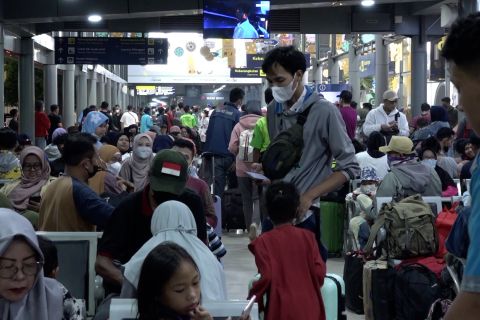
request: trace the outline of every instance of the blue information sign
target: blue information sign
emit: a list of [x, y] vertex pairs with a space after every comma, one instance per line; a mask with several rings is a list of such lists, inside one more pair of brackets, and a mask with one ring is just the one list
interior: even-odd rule
[[55, 37], [55, 64], [106, 64], [129, 65], [166, 64], [168, 55], [168, 39], [134, 38], [114, 38], [92, 37]]

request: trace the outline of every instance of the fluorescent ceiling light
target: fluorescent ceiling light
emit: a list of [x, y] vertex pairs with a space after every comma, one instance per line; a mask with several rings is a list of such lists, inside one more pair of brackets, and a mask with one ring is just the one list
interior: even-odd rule
[[367, 7], [373, 6], [375, 3], [375, 1], [373, 0], [363, 0], [362, 2], [361, 0], [361, 5]]
[[103, 18], [99, 15], [93, 14], [95, 15], [92, 15], [88, 16], [88, 21], [93, 22], [93, 23], [100, 22], [102, 19]]

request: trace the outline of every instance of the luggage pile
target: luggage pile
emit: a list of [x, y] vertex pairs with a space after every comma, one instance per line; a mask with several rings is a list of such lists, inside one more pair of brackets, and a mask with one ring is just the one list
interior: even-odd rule
[[365, 314], [365, 320], [410, 320], [441, 319], [448, 308], [450, 301], [454, 298], [456, 291], [447, 279], [450, 279], [445, 260], [445, 242], [457, 216], [454, 209], [442, 211], [438, 216], [434, 215], [429, 205], [423, 201], [419, 194], [398, 201], [394, 201], [383, 205], [372, 227], [368, 242], [362, 250], [355, 250], [347, 253], [345, 257], [344, 277], [346, 294], [345, 299], [346, 307], [357, 314]]

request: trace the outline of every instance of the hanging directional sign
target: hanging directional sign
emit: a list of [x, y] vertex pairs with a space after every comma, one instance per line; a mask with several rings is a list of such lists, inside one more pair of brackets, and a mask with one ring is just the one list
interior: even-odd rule
[[168, 43], [167, 39], [133, 38], [77, 37], [55, 37], [55, 64], [105, 64], [128, 65], [167, 64], [168, 50]]

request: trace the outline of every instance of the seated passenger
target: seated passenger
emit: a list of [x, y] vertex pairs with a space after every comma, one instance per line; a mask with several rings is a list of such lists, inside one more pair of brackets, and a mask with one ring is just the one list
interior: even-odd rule
[[98, 152], [100, 158], [102, 162], [103, 170], [99, 171], [91, 178], [88, 181], [89, 186], [99, 195], [105, 195], [103, 194], [113, 195], [117, 195], [121, 194], [124, 190], [123, 190], [117, 177], [121, 167], [121, 156], [120, 151], [116, 147], [109, 145], [103, 145]]
[[19, 160], [13, 151], [17, 144], [17, 134], [10, 128], [5, 127], [0, 129], [0, 179], [4, 179], [15, 180], [20, 178], [21, 174], [21, 168]]
[[202, 298], [200, 284], [202, 275], [193, 258], [189, 255], [187, 251], [177, 244], [171, 242], [167, 242], [157, 246], [151, 250], [139, 266], [141, 268], [138, 287], [138, 320], [163, 319], [199, 319], [212, 320], [211, 315], [201, 305]]
[[40, 204], [41, 198], [47, 187], [54, 178], [50, 178], [50, 166], [43, 150], [35, 146], [31, 146], [24, 148], [20, 155], [20, 161], [22, 168], [22, 179], [5, 185], [0, 190], [0, 192], [6, 195], [9, 199], [16, 211], [25, 215], [35, 228], [38, 227], [38, 213], [40, 210]]
[[422, 162], [424, 164], [431, 168], [435, 169], [435, 171], [438, 175], [440, 179], [442, 186], [442, 196], [445, 197], [457, 196], [459, 191], [457, 188], [456, 184], [446, 171], [441, 168], [438, 164], [437, 159], [437, 153], [436, 149], [431, 147], [422, 145], [422, 150], [421, 150], [419, 158]]
[[132, 150], [130, 144], [130, 140], [128, 135], [124, 133], [122, 133], [117, 135], [115, 139], [113, 141], [113, 145], [117, 147], [119, 150], [122, 156], [122, 162], [131, 156], [131, 152]]
[[380, 132], [373, 131], [368, 138], [367, 143], [367, 151], [361, 152], [356, 154], [355, 156], [362, 170], [367, 167], [375, 169], [378, 179], [382, 180], [384, 176], [388, 173], [389, 169], [387, 159], [387, 155], [379, 151], [380, 146], [381, 147], [386, 145], [385, 138]]
[[[294, 226], [292, 221], [296, 218], [300, 200], [299, 194], [293, 184], [284, 182], [276, 182], [269, 187], [266, 193], [266, 201], [268, 214], [274, 225], [274, 229], [262, 234], [255, 240], [249, 244], [250, 251], [254, 254], [257, 267], [262, 278], [254, 283], [249, 293], [249, 297], [256, 295], [260, 310], [265, 312], [265, 320], [276, 319], [325, 319], [325, 312], [320, 290], [323, 284], [326, 273], [326, 266], [320, 255], [314, 233]], [[263, 295], [267, 295], [268, 301], [266, 307], [263, 302]]]
[[439, 106], [432, 106], [430, 111], [431, 117], [431, 123], [427, 126], [421, 129], [417, 130], [416, 135], [418, 137], [418, 140], [423, 140], [427, 138], [432, 136], [436, 136], [439, 129], [444, 128], [450, 128], [450, 125], [448, 121], [448, 113], [443, 107]]
[[112, 214], [113, 208], [96, 194], [88, 185], [88, 179], [94, 176], [99, 168], [99, 157], [95, 147], [96, 139], [91, 135], [84, 133], [69, 135], [64, 147], [65, 174], [51, 183], [45, 191], [40, 206], [40, 214], [39, 229], [43, 231], [95, 231], [97, 226], [103, 227]]
[[96, 270], [104, 279], [104, 285], [107, 292], [119, 292], [124, 278], [119, 268], [114, 263], [118, 264], [126, 264], [136, 252], [152, 237], [151, 227], [151, 221], [154, 210], [157, 206], [167, 201], [174, 200], [179, 201], [187, 205], [194, 216], [197, 228], [197, 236], [202, 242], [207, 243], [206, 221], [201, 199], [193, 192], [186, 188], [188, 165], [183, 155], [173, 150], [163, 150], [155, 156], [148, 177], [149, 183], [144, 189], [127, 196], [116, 208], [103, 233], [102, 238], [99, 243], [98, 254], [96, 262]]
[[[54, 243], [50, 240], [41, 236], [37, 236], [38, 240], [39, 246], [44, 257], [43, 273], [46, 278], [50, 278], [55, 279], [59, 271], [57, 249]], [[62, 287], [63, 291], [64, 311], [64, 318], [71, 320], [80, 320], [84, 319], [84, 304], [82, 300], [76, 299], [72, 296], [70, 292], [60, 283], [59, 283]]]
[[56, 142], [57, 137], [68, 133], [67, 132], [64, 128], [57, 128], [52, 134], [52, 142], [46, 146], [45, 150], [44, 150], [49, 162], [52, 162], [58, 159], [62, 156], [59, 148]]
[[55, 280], [45, 277], [42, 268], [44, 261], [43, 255], [39, 247], [37, 237], [33, 228], [28, 220], [9, 209], [0, 209], [0, 314], [4, 320], [19, 319], [51, 320], [55, 319], [70, 320], [83, 318], [73, 318], [65, 316], [65, 312], [71, 305], [64, 295], [63, 286]]
[[167, 201], [156, 208], [151, 221], [151, 230], [153, 237], [145, 243], [125, 265], [124, 279], [121, 297], [126, 298], [136, 297], [135, 291], [138, 287], [141, 267], [147, 255], [158, 245], [167, 241], [171, 241], [185, 249], [195, 262], [201, 275], [200, 284], [203, 301], [209, 301], [226, 300], [227, 296], [226, 292], [225, 279], [223, 268], [215, 256], [205, 244], [197, 238], [196, 233], [197, 232], [195, 220], [191, 211], [186, 205], [177, 201]]
[[134, 137], [132, 156], [126, 160], [122, 165], [119, 174], [120, 177], [134, 184], [135, 191], [141, 191], [148, 183], [148, 173], [150, 169], [150, 165], [154, 156], [152, 149], [152, 139], [146, 134], [140, 134]]
[[392, 137], [388, 146], [382, 147], [379, 150], [388, 154], [388, 159], [391, 170], [384, 178], [377, 190], [376, 197], [398, 197], [402, 198], [419, 193], [423, 196], [441, 196], [441, 181], [434, 169], [427, 166], [419, 162], [412, 150], [413, 146], [413, 141], [406, 137]]

